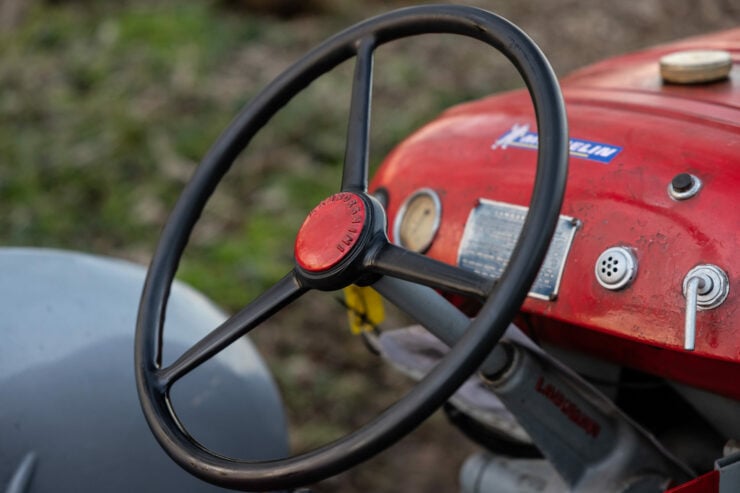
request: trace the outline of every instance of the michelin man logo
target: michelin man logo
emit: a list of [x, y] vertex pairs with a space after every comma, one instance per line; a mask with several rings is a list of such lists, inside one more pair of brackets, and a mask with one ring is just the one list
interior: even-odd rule
[[[609, 163], [622, 151], [622, 147], [596, 142], [578, 139], [570, 139], [570, 156], [598, 162], [605, 164]], [[507, 149], [511, 147], [534, 150], [537, 150], [538, 144], [538, 133], [529, 131], [530, 127], [528, 124], [514, 124], [509, 131], [499, 137], [491, 146], [492, 149]]]
[[513, 145], [520, 139], [529, 133], [529, 128], [530, 128], [528, 124], [518, 125], [520, 124], [515, 124], [510, 131], [503, 135], [493, 144], [492, 149], [496, 149], [499, 148], [503, 149], [507, 149], [509, 145]]

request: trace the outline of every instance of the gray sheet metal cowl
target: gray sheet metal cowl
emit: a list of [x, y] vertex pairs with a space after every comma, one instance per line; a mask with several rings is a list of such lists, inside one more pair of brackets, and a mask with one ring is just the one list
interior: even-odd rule
[[[133, 339], [137, 307], [145, 272], [141, 266], [113, 259], [54, 250], [15, 248], [0, 250], [0, 305], [3, 311], [0, 326], [0, 491], [5, 491], [26, 456], [34, 453], [35, 465], [25, 491], [121, 491], [221, 491], [185, 473], [168, 458], [151, 435], [140, 410], [133, 375]], [[242, 339], [173, 388], [173, 400], [180, 417], [202, 444], [240, 458], [267, 459], [288, 455], [285, 419], [278, 391], [259, 354], [247, 339]], [[181, 283], [174, 284], [165, 331], [165, 361], [170, 361], [225, 319], [225, 315], [203, 296]]]

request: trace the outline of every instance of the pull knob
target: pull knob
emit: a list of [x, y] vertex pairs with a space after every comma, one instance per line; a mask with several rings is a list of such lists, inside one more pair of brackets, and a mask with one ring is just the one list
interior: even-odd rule
[[725, 272], [717, 266], [710, 264], [703, 264], [695, 267], [688, 272], [683, 281], [683, 293], [686, 299], [685, 327], [684, 336], [684, 350], [693, 351], [695, 347], [697, 310], [701, 311], [715, 308], [723, 303], [729, 293], [729, 281]]

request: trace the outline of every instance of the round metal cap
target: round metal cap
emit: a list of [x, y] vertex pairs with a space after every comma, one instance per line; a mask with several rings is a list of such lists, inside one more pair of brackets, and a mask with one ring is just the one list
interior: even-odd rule
[[311, 211], [298, 232], [295, 243], [295, 255], [296, 261], [300, 267], [309, 272], [320, 272], [325, 271], [335, 266], [349, 254], [359, 238], [366, 220], [366, 211], [364, 203], [360, 196], [347, 192], [342, 192], [334, 195], [324, 200]]
[[630, 249], [623, 247], [611, 247], [603, 252], [599, 257], [595, 265], [595, 271], [596, 277], [600, 285], [605, 288], [611, 290], [619, 290], [629, 285], [634, 278], [637, 270], [637, 263], [633, 254]]
[[665, 55], [660, 60], [660, 72], [664, 81], [676, 84], [694, 84], [715, 82], [727, 78], [732, 68], [732, 59], [729, 52], [722, 50], [686, 50]]

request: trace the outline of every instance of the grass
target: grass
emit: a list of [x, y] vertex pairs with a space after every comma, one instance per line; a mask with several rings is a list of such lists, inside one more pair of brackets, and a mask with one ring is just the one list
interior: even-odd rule
[[[132, 2], [106, 7], [68, 2], [49, 4], [34, 2], [18, 28], [1, 36], [0, 109], [4, 130], [0, 132], [1, 184], [0, 224], [6, 244], [55, 246], [118, 255], [146, 263], [168, 211], [201, 157], [246, 100], [307, 48], [321, 40], [338, 20], [331, 17], [292, 21], [294, 29], [286, 29], [282, 21], [268, 17], [238, 16], [203, 2]], [[286, 107], [254, 142], [209, 205], [179, 275], [232, 310], [277, 280], [289, 265], [291, 236], [308, 210], [338, 187], [351, 73], [350, 63], [313, 85]], [[383, 120], [379, 117], [372, 148], [374, 163], [414, 127], [429, 119], [451, 100], [451, 88], [441, 83], [425, 96], [405, 91], [407, 99], [399, 100], [399, 88], [422, 86], [427, 74], [422, 64], [410, 64], [397, 51], [382, 49], [387, 67], [376, 88], [380, 105], [401, 103], [404, 109]]]

